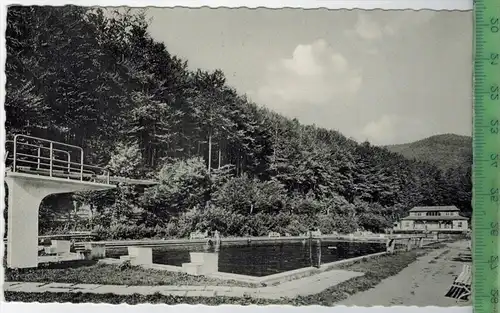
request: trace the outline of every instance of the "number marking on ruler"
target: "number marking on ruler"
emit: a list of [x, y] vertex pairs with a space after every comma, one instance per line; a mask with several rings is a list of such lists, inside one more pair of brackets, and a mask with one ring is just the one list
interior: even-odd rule
[[500, 189], [500, 65], [500, 0], [475, 0], [474, 4], [475, 26], [474, 96], [474, 160], [473, 183], [473, 225], [474, 239], [473, 248], [474, 252], [473, 263], [473, 304], [475, 313], [499, 313], [500, 253], [499, 245]]

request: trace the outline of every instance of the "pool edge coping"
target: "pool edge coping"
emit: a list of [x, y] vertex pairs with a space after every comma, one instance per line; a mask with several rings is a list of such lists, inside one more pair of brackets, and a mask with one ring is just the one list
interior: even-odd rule
[[[234, 281], [254, 284], [269, 285], [280, 284], [285, 282], [294, 280], [328, 271], [337, 266], [375, 257], [382, 256], [388, 253], [387, 251], [384, 251], [360, 256], [322, 264], [318, 267], [303, 267], [296, 269], [279, 273], [263, 276], [255, 276], [223, 272], [218, 272], [202, 275], [208, 278], [230, 281]], [[163, 271], [179, 272], [184, 273], [182, 267], [155, 263], [150, 264], [143, 264], [138, 266], [147, 269], [151, 269]], [[111, 258], [107, 258], [99, 260], [100, 263], [117, 265], [121, 261]]]
[[315, 267], [305, 267], [280, 273], [263, 276], [259, 277], [255, 276], [246, 275], [221, 272], [205, 275], [206, 277], [219, 279], [232, 280], [249, 283], [264, 284], [268, 285], [271, 284], [280, 284], [284, 282], [302, 278], [306, 276], [310, 276], [330, 270], [338, 265], [347, 264], [361, 260], [385, 255], [388, 252], [384, 251], [366, 255], [332, 262], [321, 264], [319, 268]]

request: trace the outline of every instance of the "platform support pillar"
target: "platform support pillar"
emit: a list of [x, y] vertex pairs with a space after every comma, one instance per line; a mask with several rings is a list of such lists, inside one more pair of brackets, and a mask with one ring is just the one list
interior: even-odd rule
[[113, 185], [93, 183], [29, 174], [11, 172], [6, 175], [5, 180], [8, 190], [7, 259], [7, 266], [10, 268], [32, 268], [38, 266], [38, 234], [39, 208], [42, 201], [47, 195], [80, 191], [103, 190], [115, 188]]

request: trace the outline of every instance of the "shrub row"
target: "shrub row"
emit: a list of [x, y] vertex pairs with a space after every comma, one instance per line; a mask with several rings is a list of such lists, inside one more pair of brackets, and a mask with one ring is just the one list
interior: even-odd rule
[[128, 225], [124, 223], [113, 223], [108, 227], [96, 226], [93, 230], [100, 240], [110, 240], [156, 238], [184, 238], [194, 231], [219, 231], [222, 236], [266, 236], [271, 232], [278, 232], [283, 235], [287, 233], [291, 235], [298, 235], [317, 228], [323, 233], [347, 233], [357, 230], [355, 221], [338, 216], [328, 215], [321, 215], [313, 216], [279, 213], [274, 215], [262, 213], [247, 215], [226, 211], [216, 208], [211, 208], [203, 212], [188, 213], [171, 219], [163, 225], [147, 226], [143, 224], [135, 225]]

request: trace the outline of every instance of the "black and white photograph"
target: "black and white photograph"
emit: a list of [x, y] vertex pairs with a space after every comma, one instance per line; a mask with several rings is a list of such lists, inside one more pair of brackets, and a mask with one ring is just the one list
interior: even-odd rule
[[142, 304], [344, 306], [471, 306], [472, 292], [472, 108], [473, 12], [464, 10], [396, 10], [265, 8], [34, 6], [8, 6], [5, 37], [5, 134], [3, 295], [6, 302]]

